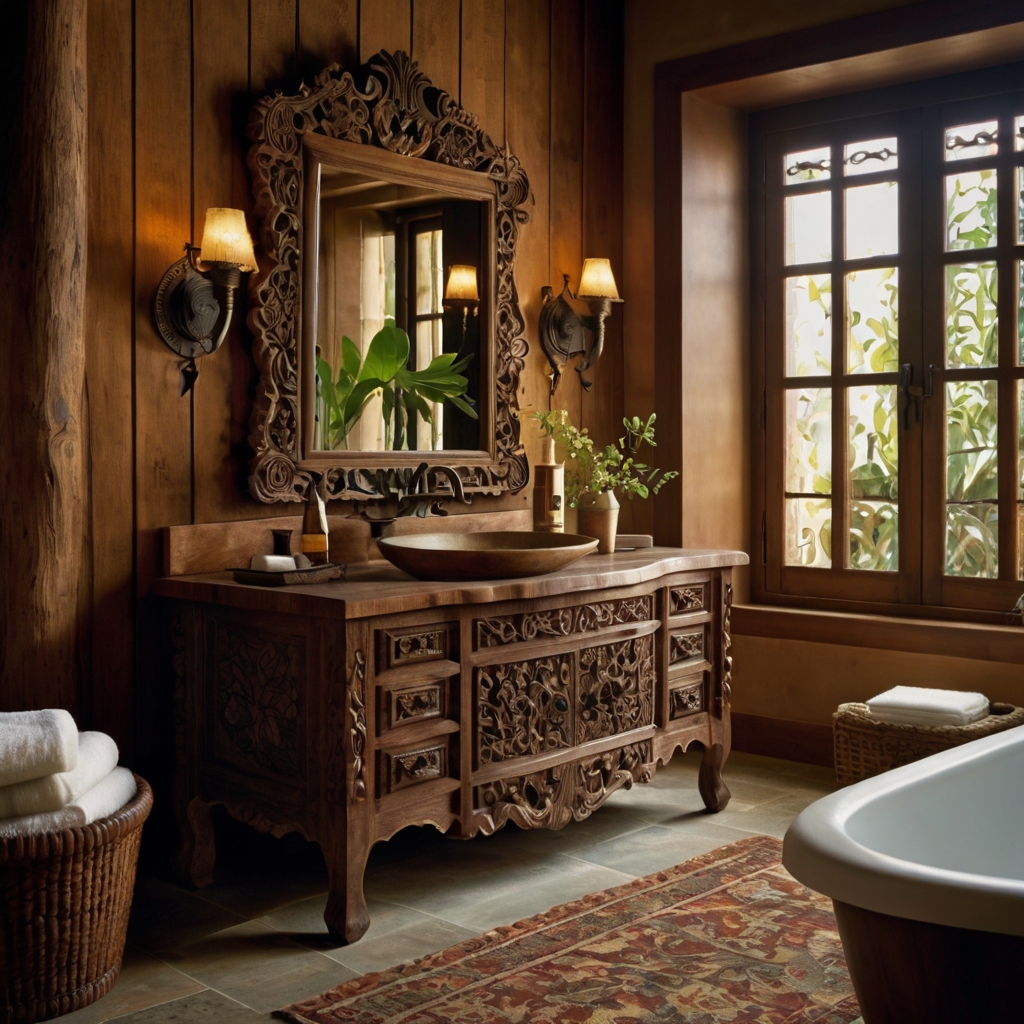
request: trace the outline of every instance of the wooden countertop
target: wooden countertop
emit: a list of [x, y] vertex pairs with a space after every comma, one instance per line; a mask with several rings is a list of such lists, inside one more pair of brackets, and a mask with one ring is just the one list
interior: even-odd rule
[[739, 551], [655, 547], [607, 555], [592, 554], [555, 573], [523, 579], [459, 582], [419, 582], [385, 561], [349, 565], [347, 579], [328, 583], [269, 588], [234, 583], [230, 572], [165, 577], [153, 583], [152, 593], [164, 597], [242, 608], [319, 616], [341, 616], [351, 619], [453, 605], [490, 603], [638, 585], [670, 574], [749, 564], [748, 555]]

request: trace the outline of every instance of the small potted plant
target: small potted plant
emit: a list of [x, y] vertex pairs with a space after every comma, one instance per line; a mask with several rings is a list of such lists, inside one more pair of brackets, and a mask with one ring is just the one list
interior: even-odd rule
[[544, 435], [563, 445], [567, 457], [565, 490], [568, 503], [579, 511], [579, 528], [582, 534], [599, 539], [598, 552], [614, 553], [619, 507], [615, 491], [628, 498], [646, 498], [652, 493], [656, 494], [664, 484], [679, 475], [676, 471], [662, 471], [637, 461], [637, 452], [643, 443], [655, 448], [654, 431], [656, 416], [653, 412], [645, 422], [639, 417], [623, 418], [625, 433], [617, 442], [598, 451], [586, 428], [580, 430], [569, 422], [563, 409], [531, 414], [539, 423]]

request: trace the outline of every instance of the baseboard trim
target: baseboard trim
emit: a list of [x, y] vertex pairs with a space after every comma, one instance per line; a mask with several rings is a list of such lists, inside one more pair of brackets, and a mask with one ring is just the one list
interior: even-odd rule
[[827, 725], [732, 712], [732, 750], [830, 767], [834, 767], [832, 727]]

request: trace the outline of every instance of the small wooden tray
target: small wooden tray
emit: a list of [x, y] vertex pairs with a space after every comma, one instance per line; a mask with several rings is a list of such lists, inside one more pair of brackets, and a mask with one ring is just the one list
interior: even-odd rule
[[277, 571], [257, 570], [246, 568], [237, 568], [232, 570], [234, 581], [244, 584], [267, 587], [274, 587], [325, 582], [344, 578], [346, 573], [346, 564], [328, 564], [308, 568]]

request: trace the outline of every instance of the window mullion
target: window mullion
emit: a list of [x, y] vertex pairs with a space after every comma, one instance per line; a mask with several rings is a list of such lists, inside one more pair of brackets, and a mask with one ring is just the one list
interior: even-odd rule
[[846, 367], [845, 335], [846, 309], [844, 266], [845, 255], [843, 165], [844, 146], [840, 137], [832, 141], [831, 213], [832, 217], [832, 354], [831, 359], [832, 389], [832, 572], [840, 572], [847, 567], [849, 543], [847, 435], [848, 431], [847, 394], [843, 383]]

